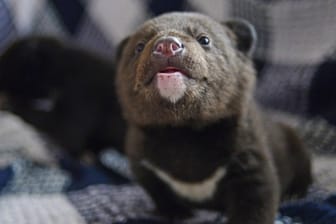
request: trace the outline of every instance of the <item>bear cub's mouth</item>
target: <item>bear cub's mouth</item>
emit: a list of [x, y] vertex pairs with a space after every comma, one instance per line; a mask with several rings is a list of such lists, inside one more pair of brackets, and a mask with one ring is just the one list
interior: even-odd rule
[[163, 69], [158, 72], [161, 73], [170, 73], [179, 72], [183, 73], [181, 72], [182, 70], [176, 67], [170, 66], [168, 66]]
[[182, 77], [189, 79], [193, 79], [193, 77], [184, 69], [178, 67], [172, 66], [165, 66], [167, 67], [162, 67], [154, 70], [154, 71], [151, 75], [146, 78], [144, 83], [146, 86], [151, 84], [156, 82], [154, 81], [157, 80], [158, 76], [162, 76], [171, 77], [175, 75], [179, 75]]
[[169, 67], [166, 67], [158, 72], [157, 74], [161, 73], [162, 75], [162, 73], [169, 74], [179, 73], [184, 76], [188, 78], [190, 78], [190, 76], [183, 70], [179, 68], [171, 66], [167, 66]]

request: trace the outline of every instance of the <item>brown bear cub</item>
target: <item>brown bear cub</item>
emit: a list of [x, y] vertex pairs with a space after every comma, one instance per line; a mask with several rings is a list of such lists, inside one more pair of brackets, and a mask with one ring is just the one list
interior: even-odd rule
[[194, 13], [169, 13], [147, 21], [137, 31], [122, 42], [118, 53], [117, 90], [122, 109], [129, 126], [126, 139], [126, 150], [130, 160], [132, 169], [137, 179], [153, 199], [159, 211], [172, 217], [187, 215], [192, 208], [200, 208], [213, 209], [226, 212], [229, 224], [272, 224], [280, 201], [284, 196], [304, 195], [311, 181], [311, 168], [309, 154], [303, 148], [299, 139], [291, 128], [267, 119], [267, 115], [260, 111], [253, 98], [253, 92], [255, 81], [255, 71], [249, 56], [254, 47], [256, 38], [254, 28], [246, 21], [233, 21], [219, 23], [206, 16]]

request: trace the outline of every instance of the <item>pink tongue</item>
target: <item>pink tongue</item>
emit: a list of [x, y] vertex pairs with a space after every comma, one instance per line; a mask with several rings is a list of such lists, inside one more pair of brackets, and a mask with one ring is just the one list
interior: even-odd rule
[[176, 102], [183, 96], [186, 89], [186, 86], [183, 79], [183, 74], [180, 72], [173, 72], [171, 73], [157, 73], [157, 87], [161, 96], [169, 100], [174, 103]]

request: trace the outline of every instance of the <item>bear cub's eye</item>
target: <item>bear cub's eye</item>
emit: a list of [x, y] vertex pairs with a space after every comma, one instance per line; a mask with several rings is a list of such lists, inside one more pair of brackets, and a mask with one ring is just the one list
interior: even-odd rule
[[136, 45], [135, 50], [135, 52], [138, 53], [142, 52], [145, 46], [146, 45], [142, 42], [140, 42]]
[[201, 45], [206, 46], [210, 44], [210, 40], [207, 36], [203, 35], [199, 37], [198, 36], [197, 40]]

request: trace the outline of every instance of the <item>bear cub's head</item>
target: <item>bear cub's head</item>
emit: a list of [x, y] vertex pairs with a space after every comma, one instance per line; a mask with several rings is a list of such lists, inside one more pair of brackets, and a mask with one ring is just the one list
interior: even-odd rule
[[147, 21], [134, 33], [123, 40], [117, 53], [118, 68], [117, 73], [117, 88], [120, 102], [122, 106], [125, 118], [131, 123], [141, 126], [171, 125], [176, 126], [198, 123], [206, 123], [211, 122], [241, 113], [245, 104], [251, 97], [255, 79], [254, 70], [249, 57], [255, 46], [256, 36], [254, 28], [245, 21], [229, 21], [220, 23], [204, 15], [193, 13], [168, 13]]

